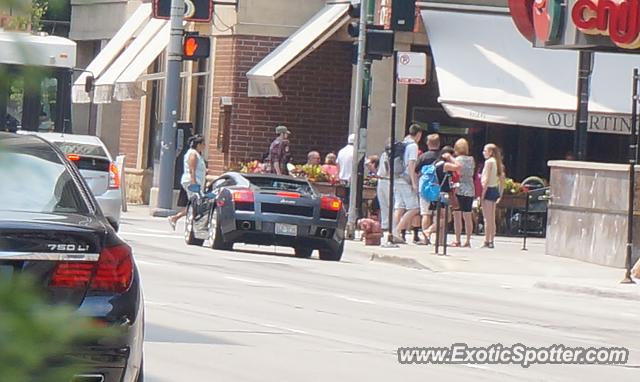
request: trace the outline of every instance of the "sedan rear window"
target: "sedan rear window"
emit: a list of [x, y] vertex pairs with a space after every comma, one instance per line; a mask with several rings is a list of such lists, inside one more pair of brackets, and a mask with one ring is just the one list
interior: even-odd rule
[[53, 142], [63, 153], [68, 154], [77, 154], [81, 156], [88, 156], [95, 157], [108, 158], [108, 155], [102, 147], [98, 145], [87, 144], [83, 143], [65, 142]]
[[253, 185], [265, 190], [270, 190], [287, 191], [296, 192], [304, 194], [313, 194], [313, 190], [310, 185], [306, 182], [279, 178], [259, 177], [255, 177], [245, 176], [249, 181]]
[[77, 213], [84, 214], [90, 212], [81, 193], [68, 170], [52, 149], [41, 147], [18, 146], [15, 151], [4, 149], [0, 146], [0, 211], [11, 211], [45, 213]]

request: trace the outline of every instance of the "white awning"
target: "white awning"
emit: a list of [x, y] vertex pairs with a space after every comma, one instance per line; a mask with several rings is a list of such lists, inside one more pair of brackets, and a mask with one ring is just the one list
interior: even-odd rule
[[117, 101], [126, 101], [138, 99], [145, 94], [139, 85], [140, 77], [165, 49], [168, 45], [170, 40], [170, 24], [166, 23], [159, 32], [143, 49], [119, 77], [115, 84], [114, 96]]
[[[573, 129], [577, 102], [577, 52], [536, 49], [517, 31], [508, 15], [453, 12], [437, 10], [423, 10], [422, 15], [432, 49], [440, 92], [439, 101], [450, 116], [486, 122], [563, 129]], [[589, 129], [595, 132], [628, 133], [630, 128], [629, 116], [631, 105], [632, 68], [640, 66], [640, 55], [596, 53], [591, 87]]]
[[347, 13], [349, 6], [349, 3], [331, 4], [326, 6], [246, 74], [249, 81], [248, 90], [249, 97], [281, 97], [282, 95], [275, 80], [321, 45], [349, 20]]
[[146, 3], [140, 5], [130, 18], [126, 21], [111, 40], [106, 45], [86, 68], [87, 72], [83, 72], [73, 84], [72, 99], [74, 103], [90, 103], [90, 96], [85, 90], [86, 79], [90, 74], [96, 79], [104, 73], [112, 62], [115, 60], [126, 45], [134, 36], [139, 29], [149, 21], [152, 11], [152, 4]]
[[127, 70], [134, 61], [141, 53], [150, 42], [160, 37], [160, 31], [169, 23], [165, 20], [155, 19], [150, 19], [140, 33], [133, 41], [97, 80], [95, 86], [94, 102], [98, 104], [111, 102], [114, 95], [114, 89], [115, 83], [125, 70]]

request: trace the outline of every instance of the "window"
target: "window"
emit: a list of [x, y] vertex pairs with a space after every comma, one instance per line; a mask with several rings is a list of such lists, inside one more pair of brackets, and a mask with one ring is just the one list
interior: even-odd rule
[[69, 142], [53, 142], [63, 153], [68, 154], [77, 154], [83, 156], [87, 156], [104, 158], [108, 158], [107, 154], [101, 146], [97, 145], [79, 143]]
[[54, 152], [49, 149], [45, 149], [29, 147], [20, 147], [17, 151], [4, 150], [0, 147], [0, 196], [0, 211], [11, 211], [45, 213], [88, 213], [89, 211], [80, 191], [69, 172]]
[[286, 179], [272, 178], [266, 177], [257, 177], [245, 176], [249, 182], [253, 185], [266, 190], [291, 191], [306, 194], [314, 194], [313, 190], [310, 185], [306, 182], [299, 181]]

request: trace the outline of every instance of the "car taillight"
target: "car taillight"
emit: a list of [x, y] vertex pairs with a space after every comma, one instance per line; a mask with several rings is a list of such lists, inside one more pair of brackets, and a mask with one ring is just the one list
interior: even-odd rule
[[80, 155], [76, 154], [68, 154], [67, 157], [70, 160], [74, 162], [76, 162], [80, 160], [81, 159]]
[[104, 248], [100, 254], [95, 275], [91, 283], [90, 288], [95, 291], [104, 291], [109, 292], [122, 293], [129, 289], [131, 285], [133, 277], [133, 262], [131, 248], [126, 245], [121, 245], [117, 246]]
[[61, 262], [56, 267], [50, 280], [49, 285], [50, 287], [63, 288], [84, 288], [89, 285], [96, 263], [90, 262]]
[[119, 189], [120, 187], [120, 176], [119, 171], [115, 163], [111, 163], [109, 169], [109, 188], [112, 189]]
[[237, 203], [253, 203], [255, 199], [254, 200], [254, 195], [253, 191], [249, 190], [235, 190], [237, 191], [233, 191], [233, 201]]
[[321, 200], [321, 209], [331, 211], [339, 211], [342, 207], [342, 203], [341, 199], [332, 197], [322, 197]]
[[302, 196], [298, 193], [294, 192], [278, 192], [276, 195], [280, 197], [292, 198], [297, 199], [301, 197]]

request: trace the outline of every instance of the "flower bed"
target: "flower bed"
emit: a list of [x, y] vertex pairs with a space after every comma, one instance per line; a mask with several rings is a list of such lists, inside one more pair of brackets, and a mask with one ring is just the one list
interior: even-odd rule
[[[320, 165], [294, 165], [290, 167], [290, 174], [295, 177], [306, 178], [314, 187], [318, 193], [323, 194], [338, 196], [346, 200], [348, 196], [347, 188], [343, 185], [337, 177], [330, 174]], [[255, 160], [250, 162], [239, 163], [234, 167], [229, 169], [229, 171], [236, 171], [242, 173], [266, 173], [268, 169], [267, 165]], [[366, 177], [364, 181], [363, 194], [363, 199], [368, 200], [373, 200], [376, 196], [377, 177]]]

